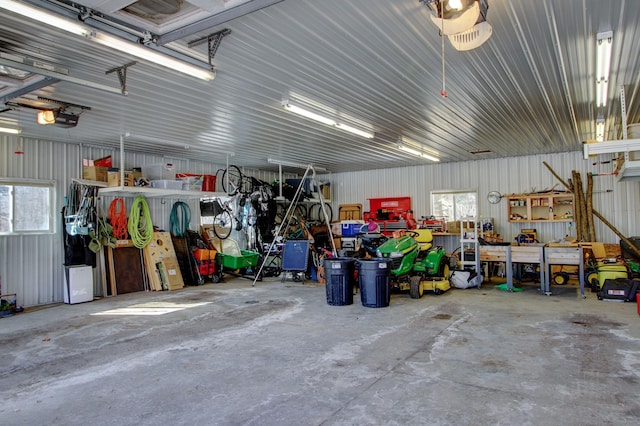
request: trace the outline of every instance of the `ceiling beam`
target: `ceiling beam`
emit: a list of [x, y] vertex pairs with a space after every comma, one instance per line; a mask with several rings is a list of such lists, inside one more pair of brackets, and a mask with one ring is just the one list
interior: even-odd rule
[[175, 30], [163, 34], [158, 37], [157, 44], [161, 46], [174, 41], [185, 38], [202, 31], [208, 30], [216, 26], [246, 15], [283, 1], [285, 0], [252, 0], [225, 11]]
[[92, 82], [75, 77], [50, 71], [44, 69], [31, 66], [26, 64], [5, 59], [0, 57], [0, 64], [21, 70], [30, 72], [34, 74], [46, 76], [63, 81], [80, 85], [91, 88], [121, 95], [123, 95], [120, 88], [112, 87]]
[[0, 104], [4, 104], [8, 101], [42, 88], [56, 83], [60, 81], [60, 79], [44, 76], [34, 76], [24, 81], [22, 85], [17, 86], [6, 91], [0, 91]]

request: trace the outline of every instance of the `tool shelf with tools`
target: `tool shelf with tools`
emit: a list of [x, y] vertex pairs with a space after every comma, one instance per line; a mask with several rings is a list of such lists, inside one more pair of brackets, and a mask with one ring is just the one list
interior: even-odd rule
[[521, 194], [514, 194], [506, 196], [507, 200], [508, 218], [508, 222], [535, 222], [539, 221], [552, 222], [570, 222], [574, 220], [574, 195], [570, 192], [547, 192], [543, 193]]

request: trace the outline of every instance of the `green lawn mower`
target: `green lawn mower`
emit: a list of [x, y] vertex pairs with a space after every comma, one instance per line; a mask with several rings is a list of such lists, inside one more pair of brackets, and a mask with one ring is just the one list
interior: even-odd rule
[[409, 291], [411, 298], [421, 298], [425, 291], [432, 291], [436, 294], [440, 294], [450, 289], [449, 276], [449, 260], [444, 249], [440, 247], [432, 247], [433, 237], [431, 231], [427, 229], [418, 229], [416, 230], [403, 231], [404, 235], [397, 237], [391, 238], [377, 248], [377, 256], [383, 258], [391, 260], [390, 283], [392, 289], [400, 291]]

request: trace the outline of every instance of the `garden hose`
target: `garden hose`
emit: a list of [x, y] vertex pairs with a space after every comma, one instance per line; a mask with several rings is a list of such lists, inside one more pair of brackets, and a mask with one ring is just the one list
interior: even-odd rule
[[129, 235], [133, 243], [136, 248], [144, 248], [150, 243], [153, 237], [153, 226], [150, 214], [149, 207], [145, 198], [141, 196], [139, 196], [134, 199], [129, 217], [128, 226]]
[[180, 201], [174, 203], [170, 215], [170, 232], [172, 236], [179, 237], [185, 237], [189, 229], [190, 217], [191, 214], [189, 206], [185, 203]]

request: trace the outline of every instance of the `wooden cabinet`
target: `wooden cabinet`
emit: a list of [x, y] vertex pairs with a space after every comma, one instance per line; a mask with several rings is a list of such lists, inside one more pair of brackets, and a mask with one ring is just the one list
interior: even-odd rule
[[574, 220], [574, 198], [573, 193], [569, 192], [533, 194], [514, 194], [507, 196], [508, 218], [509, 222], [570, 222]]

